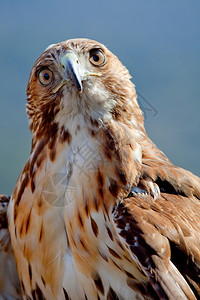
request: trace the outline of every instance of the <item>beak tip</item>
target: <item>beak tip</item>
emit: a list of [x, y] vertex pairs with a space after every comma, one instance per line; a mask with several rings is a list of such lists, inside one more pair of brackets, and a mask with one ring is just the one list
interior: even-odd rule
[[77, 87], [78, 90], [80, 94], [83, 92], [83, 87], [81, 82]]

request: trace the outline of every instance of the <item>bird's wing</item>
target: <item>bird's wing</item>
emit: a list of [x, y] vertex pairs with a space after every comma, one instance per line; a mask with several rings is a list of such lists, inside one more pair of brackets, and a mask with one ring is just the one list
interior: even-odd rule
[[7, 209], [9, 201], [9, 197], [0, 195], [0, 300], [11, 300], [22, 299], [20, 291], [20, 285], [13, 253], [11, 245], [10, 237], [7, 224]]
[[189, 197], [194, 196], [200, 199], [200, 178], [196, 176], [190, 172], [172, 164], [162, 151], [158, 149], [154, 143], [148, 138], [143, 141], [142, 148], [142, 157], [143, 176], [144, 180], [150, 179], [151, 180], [158, 185], [161, 191], [184, 195]]
[[149, 282], [146, 288], [147, 292], [152, 286], [159, 299], [199, 299], [200, 295], [200, 201], [195, 197], [188, 197], [166, 193], [162, 193], [156, 201], [150, 195], [137, 196], [125, 199], [114, 208], [113, 217], [119, 235], [122, 242], [128, 249], [130, 254], [144, 274], [149, 277]]

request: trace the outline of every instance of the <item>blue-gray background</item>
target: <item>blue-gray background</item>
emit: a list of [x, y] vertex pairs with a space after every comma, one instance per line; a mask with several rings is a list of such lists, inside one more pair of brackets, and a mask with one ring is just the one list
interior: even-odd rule
[[45, 0], [41, 1], [15, 0], [1, 0], [0, 5], [0, 193], [10, 194], [14, 186], [18, 176], [29, 154], [31, 141], [25, 109], [25, 91], [30, 71], [34, 62], [37, 58], [49, 44], [76, 37], [86, 37], [98, 40], [106, 45], [126, 65], [133, 77], [133, 81], [138, 89], [145, 99], [139, 99], [145, 110], [147, 132], [156, 144], [166, 153], [173, 163], [190, 170], [200, 176], [200, 160], [199, 156], [200, 144], [200, 81], [200, 1], [176, 0], [161, 1], [157, 0], [70, 0]]

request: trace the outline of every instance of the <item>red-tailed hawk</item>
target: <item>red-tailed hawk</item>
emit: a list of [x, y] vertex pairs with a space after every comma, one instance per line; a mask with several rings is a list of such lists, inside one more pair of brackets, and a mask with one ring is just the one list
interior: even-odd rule
[[145, 132], [142, 113], [138, 105], [136, 92], [128, 71], [114, 55], [104, 46], [98, 42], [85, 39], [74, 39], [50, 46], [38, 59], [34, 65], [30, 77], [27, 90], [27, 108], [32, 134], [32, 148], [30, 156], [19, 178], [8, 207], [8, 219], [10, 235], [23, 295], [23, 299], [70, 299], [74, 300], [119, 299], [198, 299], [200, 295], [200, 179], [189, 172], [174, 166], [158, 148], [154, 145]]

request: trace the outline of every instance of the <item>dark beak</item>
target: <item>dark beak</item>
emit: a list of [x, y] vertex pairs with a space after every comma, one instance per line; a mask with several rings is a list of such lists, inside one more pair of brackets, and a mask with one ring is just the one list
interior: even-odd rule
[[61, 60], [61, 64], [64, 69], [64, 74], [65, 78], [63, 79], [67, 82], [71, 82], [70, 81], [74, 84], [80, 93], [83, 91], [82, 81], [83, 77], [83, 71], [79, 62], [78, 58], [76, 54], [70, 51], [68, 51], [62, 56]]

